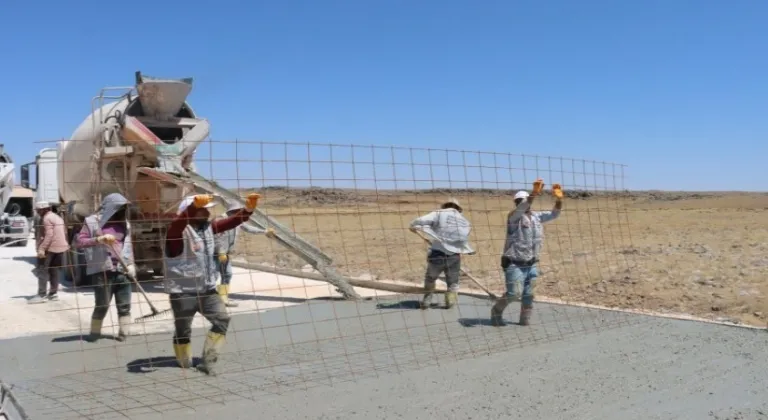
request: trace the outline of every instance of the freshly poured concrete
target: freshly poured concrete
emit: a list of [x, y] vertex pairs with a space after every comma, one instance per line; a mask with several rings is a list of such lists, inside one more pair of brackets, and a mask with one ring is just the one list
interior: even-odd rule
[[[211, 378], [192, 370], [184, 371], [173, 366], [169, 333], [133, 337], [126, 344], [107, 340], [94, 344], [75, 341], [57, 342], [61, 335], [43, 335], [0, 342], [3, 380], [14, 385], [14, 392], [32, 419], [203, 418], [218, 415], [228, 418], [423, 419], [435, 418], [482, 419], [494, 418], [585, 419], [740, 419], [763, 418], [768, 411], [768, 357], [763, 353], [768, 344], [767, 332], [561, 306], [537, 305], [533, 325], [526, 328], [514, 325], [498, 328], [487, 326], [488, 301], [464, 298], [456, 311], [413, 309], [413, 296], [372, 302], [317, 301], [234, 318], [219, 377]], [[199, 354], [204, 330], [197, 330], [193, 345]]]

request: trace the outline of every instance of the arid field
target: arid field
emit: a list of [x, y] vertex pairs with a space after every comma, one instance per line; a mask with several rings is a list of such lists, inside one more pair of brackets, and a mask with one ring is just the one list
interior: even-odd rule
[[[568, 301], [685, 314], [765, 326], [768, 313], [768, 193], [720, 193], [634, 192], [602, 194], [569, 192], [562, 216], [547, 226], [544, 249], [536, 294]], [[348, 276], [366, 276], [380, 280], [402, 280], [420, 284], [425, 266], [426, 245], [406, 228], [413, 218], [438, 208], [448, 191], [409, 191], [387, 192], [310, 189], [267, 188], [259, 191], [264, 197], [259, 207], [316, 245], [333, 258], [337, 269]], [[494, 291], [503, 290], [499, 259], [504, 239], [504, 219], [513, 201], [507, 191], [451, 191], [461, 202], [468, 218], [473, 223], [472, 242], [478, 254], [464, 258], [464, 267]], [[259, 236], [241, 235], [237, 253], [249, 261], [296, 269], [307, 264], [276, 243]], [[549, 210], [554, 203], [547, 197], [536, 201], [535, 210]]]

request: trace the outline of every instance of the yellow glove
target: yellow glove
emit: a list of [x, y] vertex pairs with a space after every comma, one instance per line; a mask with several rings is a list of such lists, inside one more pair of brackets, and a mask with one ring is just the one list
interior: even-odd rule
[[226, 254], [219, 254], [218, 257], [218, 261], [223, 264], [227, 262], [228, 258]]
[[250, 193], [246, 199], [246, 202], [245, 207], [248, 212], [253, 212], [257, 206], [258, 202], [261, 197], [261, 195], [257, 193]]
[[96, 239], [97, 242], [101, 244], [112, 244], [116, 242], [116, 238], [113, 235], [109, 234], [104, 234], [106, 235], [98, 236]]
[[198, 195], [194, 196], [193, 205], [197, 208], [202, 208], [204, 207], [213, 201], [214, 197], [212, 195], [206, 194], [200, 194], [202, 195]]
[[269, 238], [273, 238], [277, 235], [275, 235], [275, 230], [272, 228], [267, 228], [265, 232], [265, 236]]
[[545, 184], [541, 178], [540, 178], [533, 182], [533, 187], [531, 195], [537, 196], [541, 193], [543, 189]]
[[557, 184], [553, 184], [552, 189], [552, 193], [555, 198], [559, 200], [563, 198], [563, 193], [561, 185], [556, 183]]

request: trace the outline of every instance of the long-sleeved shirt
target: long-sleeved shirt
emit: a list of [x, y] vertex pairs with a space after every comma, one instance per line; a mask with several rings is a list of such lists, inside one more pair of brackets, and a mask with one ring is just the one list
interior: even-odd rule
[[[165, 243], [166, 247], [166, 257], [173, 258], [178, 256], [183, 252], [184, 246], [183, 234], [185, 229], [189, 224], [190, 220], [189, 216], [190, 212], [194, 210], [191, 205], [187, 210], [178, 215], [171, 223], [167, 231]], [[238, 227], [245, 221], [249, 219], [252, 213], [242, 209], [233, 215], [225, 218], [215, 219], [211, 222], [211, 228], [214, 234], [221, 233]]]
[[471, 230], [471, 225], [467, 219], [457, 210], [453, 209], [443, 209], [434, 211], [413, 220], [410, 226], [413, 228], [420, 229], [433, 239], [431, 249], [441, 252], [448, 255], [455, 254], [470, 254], [475, 251], [469, 246], [468, 241], [469, 234]]
[[[116, 243], [111, 246], [115, 252], [122, 253], [122, 250], [126, 236], [126, 225], [121, 223], [107, 223], [101, 230], [102, 235], [106, 235], [109, 234], [115, 237]], [[84, 225], [78, 234], [77, 239], [77, 248], [83, 248], [99, 245], [95, 237], [92, 236], [90, 230], [87, 225]], [[110, 253], [109, 256], [115, 268], [120, 266], [114, 254]]]
[[66, 227], [62, 218], [52, 211], [49, 211], [43, 216], [42, 221], [43, 234], [37, 249], [39, 254], [48, 252], [55, 253], [60, 253], [68, 251], [70, 248], [67, 239]]
[[560, 210], [545, 211], [526, 213], [530, 208], [530, 202], [524, 201], [513, 211], [508, 215], [507, 228], [507, 232], [503, 255], [509, 258], [514, 262], [529, 262], [539, 257], [544, 236], [543, 224], [559, 218]]

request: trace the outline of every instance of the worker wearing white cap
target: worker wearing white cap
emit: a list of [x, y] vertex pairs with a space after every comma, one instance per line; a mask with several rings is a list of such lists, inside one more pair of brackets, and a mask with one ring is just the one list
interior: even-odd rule
[[175, 331], [173, 338], [173, 345], [175, 356], [181, 368], [190, 368], [192, 363], [191, 348], [192, 320], [199, 311], [212, 325], [204, 342], [202, 362], [196, 369], [208, 375], [215, 375], [214, 367], [224, 343], [230, 321], [230, 317], [216, 290], [216, 282], [218, 275], [215, 260], [215, 235], [236, 228], [249, 219], [258, 204], [260, 194], [252, 193], [245, 199], [245, 207], [230, 217], [209, 221], [211, 213], [209, 209], [215, 205], [213, 196], [205, 194], [187, 197], [180, 204], [177, 217], [173, 220], [166, 233], [165, 250], [166, 275], [164, 280], [166, 291], [169, 295], [174, 317]]
[[501, 263], [505, 275], [506, 295], [497, 300], [491, 311], [491, 321], [494, 326], [504, 326], [503, 311], [510, 302], [516, 300], [521, 299], [520, 325], [528, 325], [533, 307], [535, 281], [538, 276], [537, 264], [544, 236], [543, 224], [554, 220], [559, 217], [562, 206], [563, 191], [559, 184], [553, 184], [552, 191], [555, 201], [554, 208], [550, 211], [531, 211], [531, 206], [535, 198], [540, 195], [543, 190], [544, 184], [540, 178], [533, 183], [533, 189], [530, 194], [524, 190], [516, 193], [514, 197], [515, 209], [508, 213], [507, 222], [507, 233]]
[[444, 272], [448, 290], [445, 296], [445, 306], [448, 310], [457, 303], [461, 268], [461, 255], [475, 253], [468, 243], [471, 228], [471, 224], [463, 215], [462, 207], [455, 198], [451, 198], [442, 205], [440, 209], [411, 221], [410, 230], [423, 232], [429, 237], [431, 244], [427, 258], [427, 267], [424, 280], [424, 287], [427, 291], [421, 302], [421, 308], [426, 309], [430, 307], [437, 280], [440, 274]]
[[[230, 262], [230, 254], [233, 250], [241, 229], [246, 232], [252, 234], [263, 234], [270, 238], [274, 237], [274, 229], [270, 228], [264, 229], [253, 225], [242, 224], [238, 228], [225, 231], [216, 235], [216, 240], [215, 253], [217, 257], [217, 267], [221, 277], [221, 283], [217, 289], [220, 296], [225, 305], [229, 307], [237, 307], [237, 303], [229, 300], [229, 288], [233, 274]], [[226, 213], [218, 218], [231, 217], [241, 210], [242, 206], [238, 203], [233, 203], [228, 208]]]

